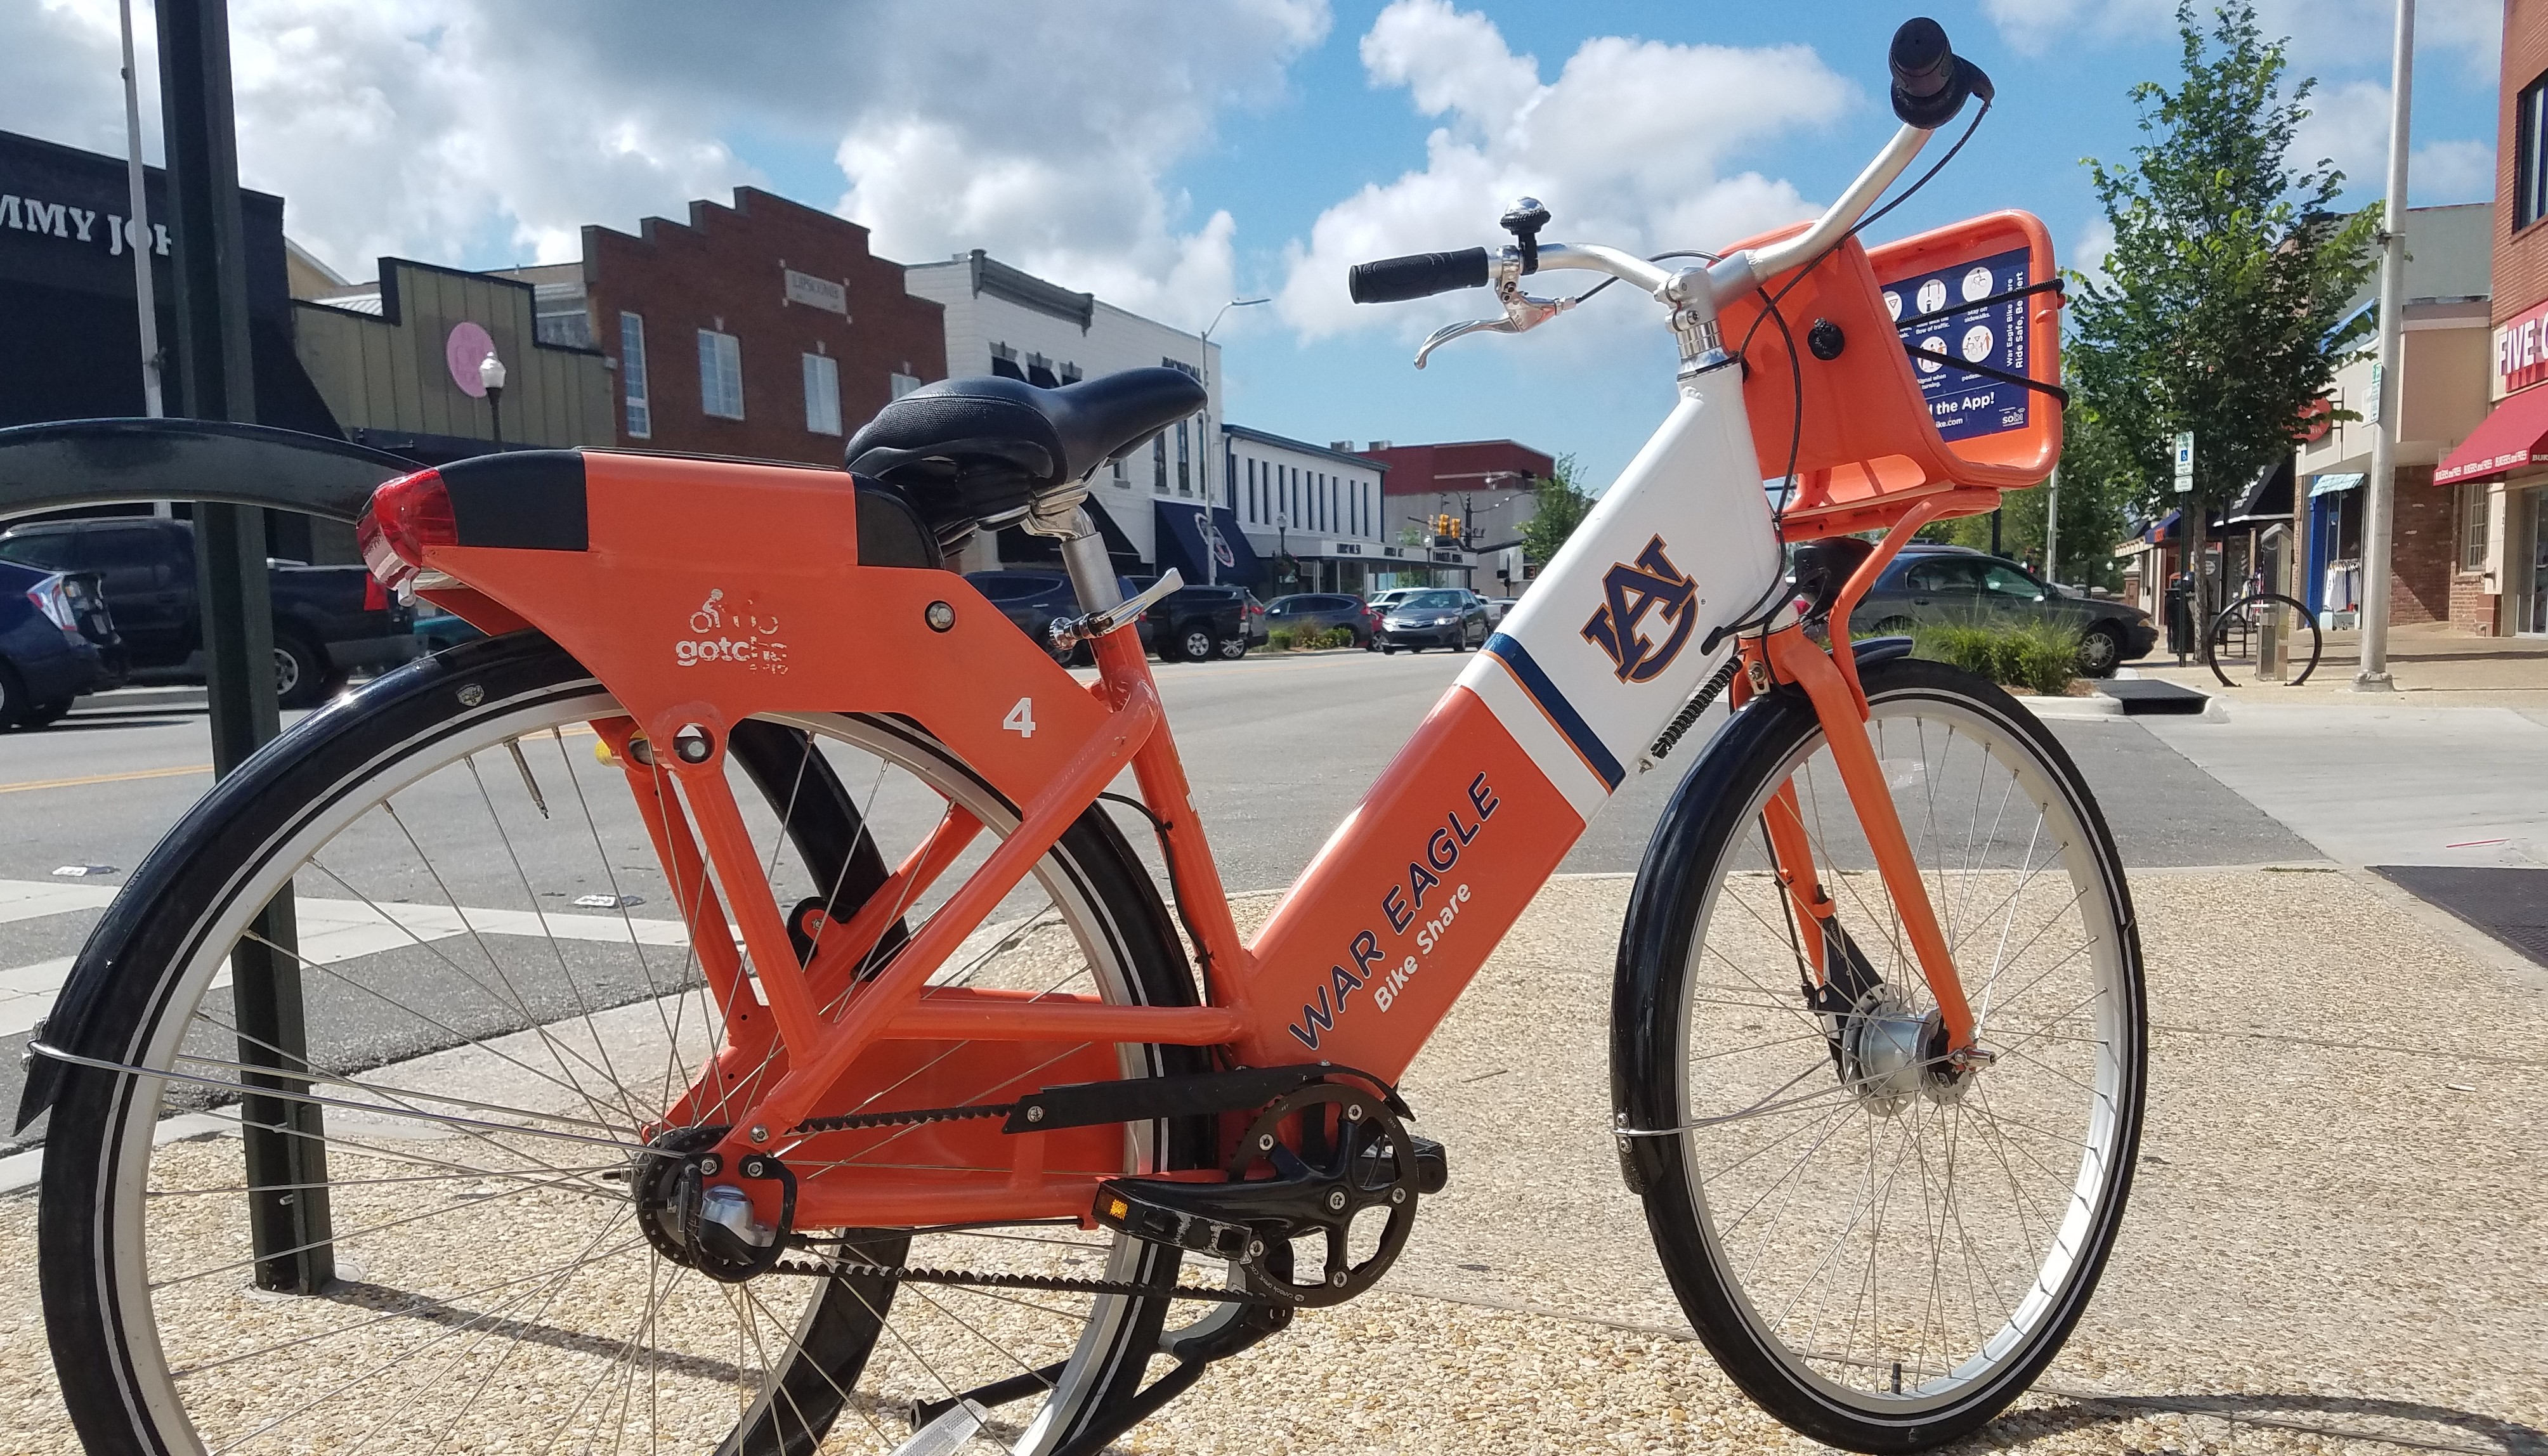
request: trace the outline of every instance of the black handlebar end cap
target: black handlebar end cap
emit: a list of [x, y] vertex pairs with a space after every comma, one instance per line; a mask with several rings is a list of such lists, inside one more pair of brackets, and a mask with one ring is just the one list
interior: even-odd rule
[[1932, 131], [1952, 120], [1972, 91], [1971, 80], [1981, 73], [1956, 57], [1943, 27], [1933, 19], [1915, 16], [1896, 31], [1887, 56], [1892, 80], [1890, 97], [1896, 117], [1906, 125]]

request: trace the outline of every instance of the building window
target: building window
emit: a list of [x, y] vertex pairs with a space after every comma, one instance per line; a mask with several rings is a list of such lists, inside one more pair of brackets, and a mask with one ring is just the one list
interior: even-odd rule
[[1178, 495], [1192, 496], [1189, 420], [1178, 420], [1176, 427], [1176, 481]]
[[1166, 435], [1164, 429], [1153, 437], [1154, 492], [1165, 495], [1167, 488], [1167, 468]]
[[1084, 377], [1081, 368], [1074, 363], [1064, 362], [1058, 366], [1058, 376], [1061, 384], [1065, 386], [1080, 382]]
[[994, 342], [991, 346], [991, 373], [995, 376], [1021, 380], [1026, 380], [1026, 375], [1020, 365], [1017, 352], [1013, 347], [1001, 342]]
[[890, 399], [899, 400], [920, 387], [922, 382], [917, 376], [899, 372], [889, 375]]
[[805, 406], [806, 426], [810, 432], [839, 436], [843, 431], [837, 359], [821, 354], [801, 355]]
[[1128, 479], [1126, 459], [1124, 455], [1118, 454], [1111, 461], [1112, 480], [1119, 485], [1126, 484]]
[[1251, 456], [1245, 463], [1244, 481], [1245, 487], [1245, 520], [1254, 524], [1258, 519], [1256, 462]]
[[2484, 571], [2488, 552], [2489, 526], [2489, 486], [2483, 482], [2464, 482], [2458, 487], [2459, 532], [2459, 571], [2475, 574]]
[[2548, 215], [2548, 76], [2541, 76], [2519, 92], [2516, 109], [2516, 167], [2513, 227], [2518, 231]]
[[651, 425], [643, 320], [639, 314], [624, 312], [620, 315], [620, 370], [625, 411], [625, 431], [631, 439], [651, 438]]
[[734, 335], [701, 328], [697, 332], [703, 412], [713, 416], [738, 420], [744, 418], [744, 405], [740, 366], [739, 342]]

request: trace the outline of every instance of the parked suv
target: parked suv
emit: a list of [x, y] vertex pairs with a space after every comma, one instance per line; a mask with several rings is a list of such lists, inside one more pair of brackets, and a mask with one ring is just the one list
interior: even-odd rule
[[[1251, 594], [1240, 587], [1188, 584], [1153, 604], [1146, 615], [1152, 625], [1157, 653], [1165, 661], [1202, 661], [1217, 657], [1229, 661], [1243, 657], [1252, 645], [1245, 609]], [[1156, 580], [1152, 577], [1129, 578], [1134, 590], [1144, 590]]]
[[1413, 592], [1390, 604], [1383, 619], [1381, 639], [1383, 653], [1394, 653], [1401, 648], [1417, 652], [1428, 646], [1461, 651], [1484, 643], [1491, 632], [1485, 599], [1468, 590], [1436, 588]]
[[1266, 609], [1271, 626], [1322, 632], [1341, 628], [1351, 632], [1353, 646], [1369, 646], [1375, 633], [1371, 611], [1358, 596], [1333, 593], [1299, 593], [1277, 597]]
[[1851, 616], [1852, 633], [1876, 635], [1908, 632], [1923, 624], [1993, 624], [2041, 621], [2071, 627], [2081, 633], [2081, 675], [2093, 678], [2109, 677], [2118, 665], [2146, 656], [2155, 646], [2157, 633], [2148, 615], [2124, 603], [2074, 595], [2042, 581], [2019, 564], [1958, 546], [1908, 545], [1887, 568]]
[[[19, 525], [0, 535], [0, 559], [47, 571], [96, 572], [136, 680], [201, 682], [202, 621], [197, 592], [192, 522], [122, 515]], [[388, 668], [416, 655], [423, 646], [410, 632], [412, 610], [392, 597], [362, 565], [314, 566], [269, 560], [268, 576], [274, 655], [279, 696], [286, 707], [313, 706], [333, 692], [354, 668]]]

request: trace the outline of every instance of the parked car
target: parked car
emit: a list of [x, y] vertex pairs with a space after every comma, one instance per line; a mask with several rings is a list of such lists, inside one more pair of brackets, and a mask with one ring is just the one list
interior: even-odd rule
[[1384, 615], [1381, 639], [1383, 653], [1394, 653], [1402, 648], [1417, 652], [1428, 646], [1462, 650], [1483, 644], [1491, 632], [1484, 598], [1464, 589], [1430, 589], [1415, 591], [1391, 604]]
[[0, 561], [0, 728], [43, 727], [65, 715], [78, 695], [113, 685], [119, 677], [120, 644], [94, 573], [60, 573]]
[[1511, 609], [1517, 602], [1517, 598], [1507, 597], [1486, 598], [1486, 603], [1489, 609], [1491, 626], [1499, 626]]
[[1367, 599], [1367, 604], [1378, 614], [1385, 616], [1389, 608], [1406, 597], [1425, 589], [1419, 588], [1393, 588], [1371, 594]]
[[[1163, 661], [1202, 661], [1217, 657], [1229, 661], [1243, 657], [1253, 643], [1245, 619], [1245, 603], [1250, 594], [1243, 588], [1188, 584], [1153, 604], [1147, 614], [1153, 630], [1150, 640]], [[1129, 578], [1134, 590], [1145, 590], [1156, 578]]]
[[[23, 524], [0, 534], [0, 559], [48, 572], [96, 572], [135, 681], [202, 682], [201, 627], [191, 521], [124, 516]], [[394, 599], [362, 565], [315, 566], [268, 560], [268, 581], [278, 691], [284, 706], [311, 706], [334, 692], [353, 669], [390, 667], [418, 654], [423, 645], [411, 634], [412, 610]]]
[[1244, 592], [1243, 611], [1248, 641], [1251, 647], [1265, 645], [1270, 635], [1271, 625], [1268, 619], [1268, 607], [1250, 592]]
[[2093, 679], [2109, 676], [2118, 665], [2149, 655], [2158, 635], [2148, 614], [2119, 601], [2076, 595], [2044, 582], [2019, 564], [1962, 547], [1911, 545], [1890, 564], [1851, 616], [1852, 633], [1880, 635], [1907, 632], [1923, 624], [2052, 622], [2077, 629], [2082, 639], [2080, 673]]
[[1350, 632], [1354, 646], [1369, 646], [1375, 631], [1371, 609], [1357, 596], [1339, 593], [1296, 593], [1276, 598], [1267, 608], [1270, 624], [1294, 629], [1323, 632], [1341, 628]]

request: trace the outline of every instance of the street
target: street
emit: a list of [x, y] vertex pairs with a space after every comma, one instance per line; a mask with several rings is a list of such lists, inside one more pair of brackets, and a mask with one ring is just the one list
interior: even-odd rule
[[[1342, 653], [1221, 664], [1162, 664], [1156, 671], [1213, 848], [1232, 894], [1281, 890], [1291, 882], [1470, 658], [1466, 655]], [[22, 1076], [18, 1055], [115, 886], [212, 781], [204, 719], [200, 709], [120, 706], [123, 697], [165, 705], [183, 693], [110, 694], [48, 730], [0, 736], [0, 804], [14, 830], [0, 854], [0, 1105], [14, 1108]], [[2318, 859], [2318, 852], [2136, 722], [2056, 721], [2052, 728], [2096, 788], [2129, 864], [2136, 866], [2242, 865]], [[1633, 776], [1565, 861], [1566, 874], [1626, 874], [1636, 870], [1657, 815], [1724, 710], [1718, 707], [1657, 771]], [[456, 816], [451, 854], [464, 863], [502, 863], [493, 822]], [[535, 965], [521, 970], [526, 997], [567, 989]], [[500, 883], [465, 904], [513, 903]], [[1147, 835], [1130, 838], [1157, 868]], [[76, 878], [54, 872], [72, 866], [104, 868]]]

